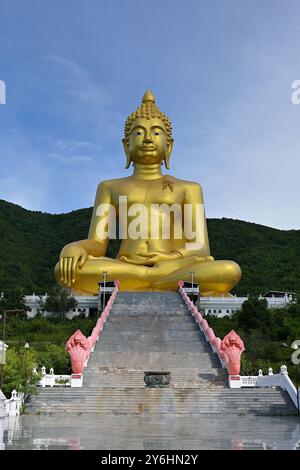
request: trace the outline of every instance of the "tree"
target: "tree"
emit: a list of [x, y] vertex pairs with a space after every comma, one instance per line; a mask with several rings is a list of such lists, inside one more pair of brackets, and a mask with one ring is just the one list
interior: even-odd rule
[[47, 370], [53, 368], [55, 374], [67, 374], [71, 373], [70, 364], [69, 354], [65, 349], [64, 345], [58, 345], [50, 343], [46, 345], [46, 350], [39, 352], [38, 361], [39, 367], [45, 366]]
[[37, 366], [37, 356], [35, 351], [27, 350], [22, 352], [13, 348], [8, 350], [6, 356], [6, 364], [4, 370], [4, 377], [3, 392], [8, 399], [11, 393], [14, 389], [18, 392], [24, 393], [24, 401], [33, 394], [35, 394], [38, 381], [40, 380], [40, 375], [33, 372], [33, 368]]
[[64, 320], [66, 316], [66, 313], [72, 309], [76, 308], [78, 303], [75, 298], [69, 295], [67, 290], [58, 286], [54, 286], [50, 291], [43, 305], [40, 305], [41, 310], [48, 312], [54, 316]]
[[39, 299], [38, 302], [39, 308], [38, 306], [37, 312], [35, 316], [36, 318], [43, 317], [45, 313], [45, 301], [43, 299], [43, 295], [39, 295]]
[[272, 326], [271, 323], [271, 316], [268, 310], [268, 305], [266, 299], [259, 299], [254, 297], [250, 297], [249, 299], [244, 302], [241, 309], [235, 315], [238, 327], [242, 328], [247, 333], [250, 329], [257, 330], [262, 333], [268, 333], [269, 335]]
[[18, 288], [8, 289], [1, 293], [0, 302], [0, 313], [2, 314], [4, 310], [13, 310], [17, 309], [20, 310], [24, 310], [24, 318], [28, 317], [26, 313], [32, 309], [25, 304], [25, 296], [24, 289], [17, 287]]

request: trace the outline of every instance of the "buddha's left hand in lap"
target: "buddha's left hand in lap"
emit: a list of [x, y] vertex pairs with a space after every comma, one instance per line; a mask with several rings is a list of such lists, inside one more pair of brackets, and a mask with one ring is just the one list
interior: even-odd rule
[[157, 251], [152, 251], [154, 252], [140, 252], [136, 254], [144, 258], [140, 260], [128, 259], [127, 257], [123, 256], [120, 257], [120, 260], [131, 264], [149, 266], [153, 266], [162, 262], [171, 261], [173, 261], [179, 259], [178, 255], [175, 253], [165, 253]]
[[[121, 256], [119, 259], [124, 262], [137, 265], [152, 266], [164, 262], [172, 261], [182, 259], [178, 256], [177, 252], [165, 253], [157, 251], [151, 252], [140, 252], [136, 254], [142, 257], [145, 259], [139, 260], [129, 259], [125, 256]], [[212, 261], [215, 259], [211, 256], [203, 256], [205, 257], [197, 256], [197, 261], [201, 262], [208, 261]]]

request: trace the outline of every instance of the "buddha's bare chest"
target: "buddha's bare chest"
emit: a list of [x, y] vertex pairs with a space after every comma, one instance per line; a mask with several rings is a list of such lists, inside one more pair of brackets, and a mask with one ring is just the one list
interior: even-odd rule
[[184, 192], [183, 188], [177, 187], [175, 183], [160, 180], [158, 181], [138, 181], [130, 182], [130, 184], [120, 186], [120, 188], [115, 188], [112, 192], [112, 202], [115, 207], [119, 207], [120, 203], [127, 202], [128, 205], [137, 204], [143, 204], [147, 206], [153, 204], [166, 204], [170, 205], [175, 203], [182, 204], [184, 199]]

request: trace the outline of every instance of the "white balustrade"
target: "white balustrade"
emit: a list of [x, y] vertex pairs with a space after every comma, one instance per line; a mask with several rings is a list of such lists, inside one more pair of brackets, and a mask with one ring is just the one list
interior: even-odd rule
[[11, 398], [9, 399], [5, 399], [4, 402], [4, 406], [7, 416], [16, 416], [20, 415], [22, 408], [22, 407], [24, 400], [24, 395], [23, 393], [19, 393], [15, 390], [13, 390], [11, 394]]
[[279, 374], [274, 374], [271, 366], [268, 370], [268, 375], [263, 376], [261, 368], [259, 371], [258, 376], [240, 376], [241, 382], [241, 387], [253, 387], [264, 388], [262, 387], [271, 388], [279, 387], [283, 390], [287, 391], [292, 401], [297, 409], [299, 405], [297, 402], [297, 390], [295, 386], [289, 377], [286, 365], [282, 365]]
[[[46, 373], [46, 368], [43, 366], [41, 369], [42, 373], [42, 377], [40, 381], [38, 382], [38, 386], [45, 387], [70, 387], [71, 385], [71, 376], [69, 375], [58, 375], [54, 374], [54, 369], [50, 368], [49, 374]], [[38, 373], [36, 369], [34, 369], [34, 373]]]
[[257, 387], [257, 384], [258, 376], [240, 376], [241, 383], [241, 387]]
[[294, 404], [297, 409], [298, 409], [299, 405], [297, 397], [297, 390], [295, 386], [289, 377], [287, 373], [283, 374], [282, 373], [280, 374], [281, 380], [281, 388], [284, 390], [286, 390]]

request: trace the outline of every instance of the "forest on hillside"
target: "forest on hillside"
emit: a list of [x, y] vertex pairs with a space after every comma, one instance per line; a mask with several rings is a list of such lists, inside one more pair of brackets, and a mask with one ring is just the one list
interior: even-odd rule
[[[23, 287], [28, 294], [34, 292], [38, 294], [49, 291], [54, 283], [53, 270], [63, 246], [69, 242], [87, 238], [92, 208], [81, 209], [64, 214], [51, 214], [27, 210], [15, 204], [0, 200], [0, 291], [17, 287]], [[281, 290], [298, 291], [300, 284], [300, 230], [283, 231], [244, 221], [223, 218], [221, 219], [208, 219], [208, 229], [212, 256], [216, 259], [227, 259], [236, 261], [241, 267], [243, 275], [241, 281], [233, 292], [239, 295], [264, 293], [269, 290]], [[114, 239], [109, 245], [107, 256], [114, 257], [118, 251], [119, 241]]]

